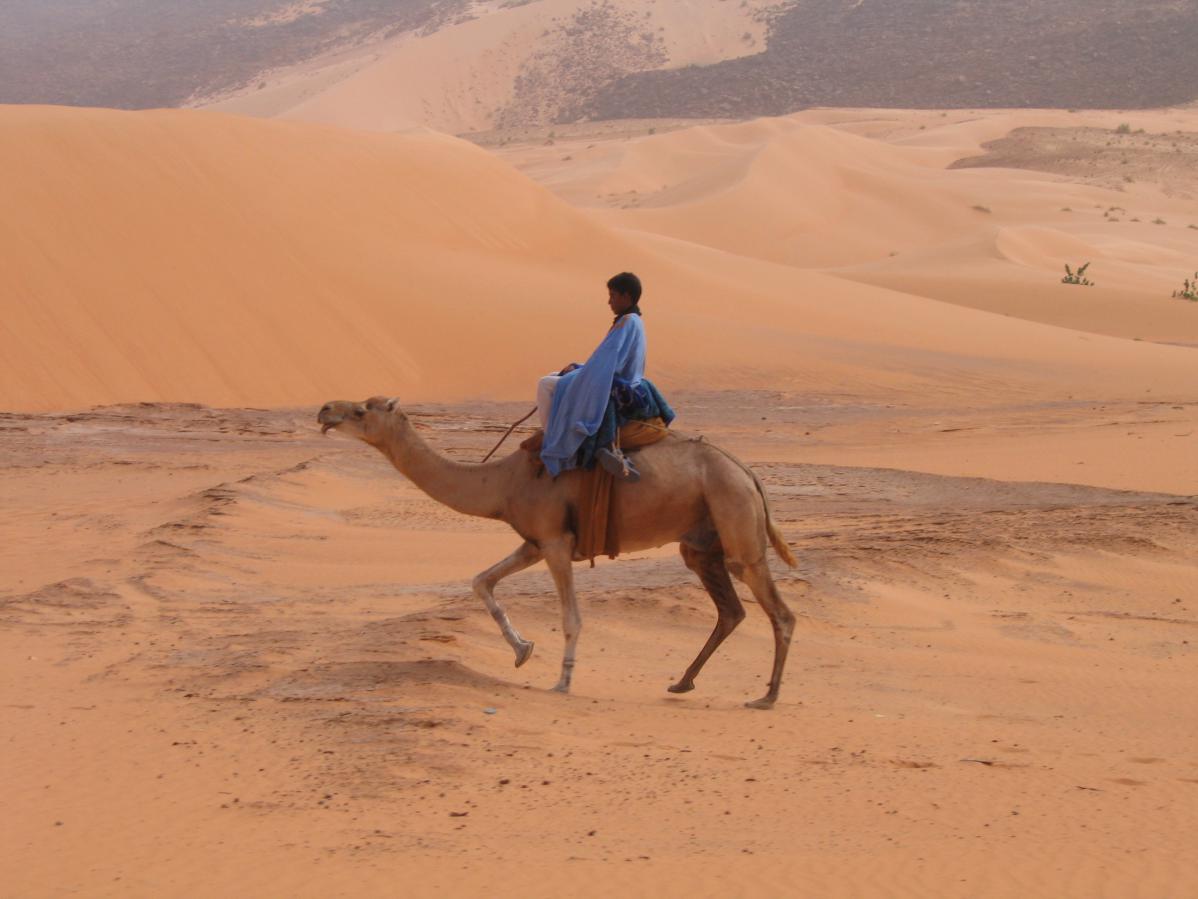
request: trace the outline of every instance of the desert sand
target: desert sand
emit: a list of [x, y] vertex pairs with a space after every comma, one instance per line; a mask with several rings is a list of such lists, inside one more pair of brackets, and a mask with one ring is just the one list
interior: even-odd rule
[[[1198, 112], [816, 110], [777, 120], [494, 131], [470, 142], [418, 127], [395, 131], [192, 110], [145, 113], [0, 106], [0, 180], [4, 354], [0, 354], [0, 734], [0, 892], [17, 896], [444, 896], [1143, 896], [1186, 895], [1196, 890], [1198, 576], [1198, 304], [1169, 296], [1198, 265], [1197, 168], [1136, 167], [1147, 137], [1127, 138], [1125, 168], [1036, 169], [1048, 137], [1024, 140], [1020, 167], [951, 167], [1020, 128], [1081, 135], [1127, 123], [1151, 136], [1198, 131]], [[651, 376], [679, 407], [678, 429], [721, 443], [759, 471], [800, 567], [774, 571], [799, 621], [780, 703], [771, 713], [744, 710], [767, 676], [772, 638], [756, 606], [685, 697], [666, 694], [714, 622], [710, 601], [670, 547], [576, 569], [585, 621], [573, 696], [552, 694], [561, 649], [557, 602], [543, 567], [505, 580], [497, 593], [537, 651], [519, 671], [469, 580], [520, 542], [505, 526], [440, 508], [366, 447], [316, 428], [315, 409], [326, 400], [397, 394], [435, 447], [461, 461], [478, 459], [529, 406], [536, 376], [586, 354], [609, 322], [602, 282], [623, 267], [643, 275]], [[1060, 284], [1064, 265], [1089, 261], [1096, 288]]]

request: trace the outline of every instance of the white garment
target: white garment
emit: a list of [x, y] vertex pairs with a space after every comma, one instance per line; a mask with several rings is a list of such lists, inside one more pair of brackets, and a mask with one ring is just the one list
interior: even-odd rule
[[537, 409], [542, 428], [547, 429], [555, 391], [562, 377], [556, 371], [540, 379], [537, 388]]

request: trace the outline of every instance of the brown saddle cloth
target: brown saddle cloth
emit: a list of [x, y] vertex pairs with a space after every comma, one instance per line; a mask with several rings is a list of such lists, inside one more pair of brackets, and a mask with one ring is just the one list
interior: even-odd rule
[[[593, 469], [579, 472], [582, 478], [579, 500], [575, 553], [576, 560], [588, 559], [593, 567], [595, 556], [605, 555], [613, 559], [619, 555], [618, 510], [619, 492], [612, 489], [617, 479], [597, 464]], [[655, 418], [645, 421], [631, 421], [622, 426], [618, 434], [617, 445], [621, 450], [629, 451], [653, 444], [665, 438], [669, 433], [662, 419]], [[543, 443], [544, 432], [539, 430], [520, 444], [521, 448], [529, 452], [534, 465], [541, 469], [539, 454]]]

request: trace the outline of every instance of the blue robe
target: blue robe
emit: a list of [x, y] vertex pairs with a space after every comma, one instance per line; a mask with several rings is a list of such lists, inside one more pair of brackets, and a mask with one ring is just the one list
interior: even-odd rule
[[643, 380], [646, 352], [644, 328], [641, 316], [628, 313], [619, 319], [590, 357], [581, 367], [563, 376], [556, 387], [540, 459], [554, 478], [561, 472], [577, 467], [575, 456], [584, 441], [598, 431], [604, 420], [614, 388], [637, 388]]

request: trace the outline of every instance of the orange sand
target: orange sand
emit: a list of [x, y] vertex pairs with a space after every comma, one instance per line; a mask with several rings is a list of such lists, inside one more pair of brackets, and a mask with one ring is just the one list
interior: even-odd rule
[[[1198, 113], [815, 111], [779, 120], [509, 145], [494, 153], [434, 132], [381, 133], [365, 104], [361, 130], [205, 112], [0, 107], [0, 410], [0, 790], [0, 893], [22, 896], [448, 896], [1186, 896], [1198, 885], [1198, 758], [1195, 747], [1198, 307], [1167, 295], [1198, 262], [1194, 200], [1139, 180], [1122, 190], [1026, 170], [945, 168], [1020, 124], [1193, 128]], [[313, 406], [329, 399], [399, 394], [438, 448], [474, 460], [529, 406], [536, 376], [587, 352], [608, 323], [603, 281], [625, 267], [645, 277], [651, 376], [679, 403], [680, 427], [721, 442], [760, 471], [801, 568], [776, 573], [800, 620], [780, 704], [769, 714], [743, 710], [766, 674], [771, 637], [757, 607], [713, 659], [692, 695], [664, 693], [711, 629], [710, 603], [670, 548], [578, 571], [585, 623], [574, 696], [549, 694], [561, 650], [556, 602], [543, 569], [511, 578], [497, 592], [538, 650], [520, 671], [468, 583], [518, 542], [506, 527], [439, 508], [362, 446], [317, 434]], [[1059, 285], [1061, 266], [1090, 259], [1097, 289]], [[1142, 223], [1102, 219], [1111, 205], [1131, 208]]]

